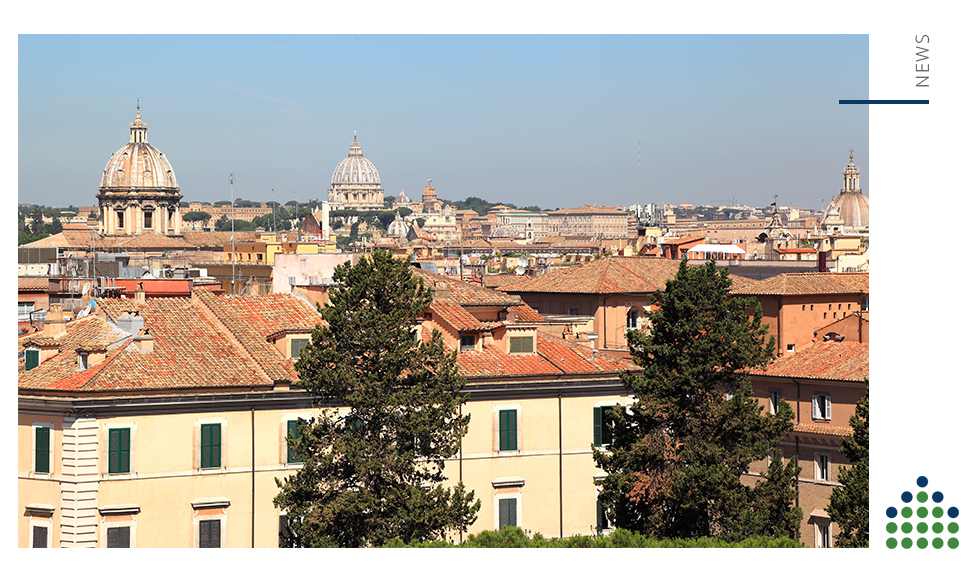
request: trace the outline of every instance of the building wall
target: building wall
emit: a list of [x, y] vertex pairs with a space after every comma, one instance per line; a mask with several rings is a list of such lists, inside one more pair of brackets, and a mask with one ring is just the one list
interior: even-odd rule
[[795, 350], [803, 347], [815, 339], [813, 332], [861, 309], [861, 296], [856, 294], [838, 294], [836, 295], [790, 295], [776, 296], [764, 295], [757, 297], [763, 312], [763, 324], [769, 325], [769, 333], [775, 337], [777, 342], [776, 354], [779, 358], [790, 353], [789, 345], [793, 345]]

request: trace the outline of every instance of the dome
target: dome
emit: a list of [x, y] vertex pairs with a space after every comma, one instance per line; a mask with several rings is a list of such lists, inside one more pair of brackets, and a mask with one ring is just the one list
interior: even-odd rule
[[394, 203], [399, 204], [409, 204], [410, 200], [404, 193], [403, 189], [401, 189], [399, 195], [395, 199]]
[[843, 223], [846, 228], [861, 229], [869, 227], [869, 200], [862, 192], [859, 186], [859, 169], [853, 164], [853, 153], [851, 153], [849, 163], [845, 168], [843, 176], [844, 181], [842, 190], [831, 202], [825, 215], [838, 214]]
[[354, 134], [354, 140], [351, 145], [349, 156], [338, 164], [333, 174], [332, 181], [333, 188], [349, 185], [357, 185], [380, 186], [380, 177], [376, 168], [367, 158], [363, 157], [361, 148]]
[[409, 228], [398, 211], [395, 219], [389, 226], [387, 232], [387, 236], [402, 238], [406, 238], [409, 232]]
[[134, 191], [151, 191], [157, 194], [178, 194], [179, 187], [172, 167], [164, 154], [147, 142], [147, 127], [141, 118], [141, 114], [137, 111], [136, 119], [130, 125], [130, 139], [128, 143], [112, 155], [105, 167], [99, 188], [100, 193], [120, 193]]

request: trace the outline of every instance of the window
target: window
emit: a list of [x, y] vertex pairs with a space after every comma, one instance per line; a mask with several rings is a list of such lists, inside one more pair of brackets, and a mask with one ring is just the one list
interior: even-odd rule
[[201, 427], [201, 468], [217, 468], [221, 467], [221, 424], [203, 424]]
[[34, 472], [39, 473], [50, 473], [51, 440], [51, 427], [36, 426], [35, 429], [35, 461]]
[[830, 469], [829, 454], [825, 453], [815, 453], [815, 471], [816, 480], [826, 482], [830, 480]]
[[476, 337], [473, 335], [461, 335], [460, 342], [460, 347], [462, 351], [475, 350]]
[[825, 394], [818, 394], [813, 396], [812, 407], [812, 415], [813, 419], [826, 420], [831, 420], [830, 411], [830, 396]]
[[596, 503], [596, 528], [598, 533], [606, 529], [610, 528], [605, 508], [598, 496]]
[[111, 527], [107, 529], [106, 540], [106, 548], [130, 548], [130, 527], [126, 526], [124, 527]]
[[117, 429], [109, 429], [109, 449], [108, 472], [112, 474], [128, 473], [130, 470], [130, 428], [119, 428]]
[[522, 337], [510, 337], [510, 353], [532, 353], [534, 350], [534, 341], [532, 336], [526, 336]]
[[203, 520], [199, 521], [199, 539], [198, 544], [199, 548], [220, 548], [221, 534], [221, 522], [218, 518], [213, 520]]
[[795, 350], [795, 344], [787, 344], [787, 352], [794, 352]]
[[18, 302], [18, 320], [28, 320], [30, 315], [34, 309], [34, 302]]
[[517, 420], [518, 410], [501, 410], [498, 412], [499, 424], [499, 451], [518, 451], [518, 431]]
[[25, 371], [31, 370], [35, 368], [39, 365], [40, 355], [40, 351], [37, 349], [25, 349]]
[[628, 329], [637, 329], [638, 327], [639, 313], [637, 309], [632, 309], [627, 312], [627, 320], [626, 324]]
[[150, 211], [144, 211], [144, 228], [148, 229], [152, 228], [152, 221], [153, 213]]
[[577, 308], [569, 308], [567, 313], [571, 316], [575, 316], [579, 315], [579, 309]]
[[593, 436], [594, 447], [606, 446], [612, 444], [612, 426], [608, 412], [614, 406], [603, 406], [593, 408], [594, 421]]
[[781, 393], [778, 391], [774, 391], [770, 390], [769, 395], [770, 413], [775, 415], [779, 412]]
[[117, 216], [118, 228], [120, 229], [124, 228], [124, 211], [118, 211], [116, 212]]
[[292, 338], [291, 341], [291, 359], [299, 359], [302, 349], [306, 347], [309, 342], [309, 338]]
[[32, 535], [31, 548], [48, 548], [48, 526], [35, 526], [32, 527]]
[[[287, 463], [298, 463], [302, 462], [301, 456], [299, 450], [289, 442], [287, 445]], [[299, 435], [298, 427], [300, 420], [287, 420], [287, 439], [298, 439]]]
[[830, 523], [829, 521], [815, 521], [816, 537], [816, 548], [830, 548], [831, 544]]
[[518, 521], [518, 498], [500, 498], [498, 501], [498, 529], [500, 530], [506, 527], [515, 527], [519, 526]]

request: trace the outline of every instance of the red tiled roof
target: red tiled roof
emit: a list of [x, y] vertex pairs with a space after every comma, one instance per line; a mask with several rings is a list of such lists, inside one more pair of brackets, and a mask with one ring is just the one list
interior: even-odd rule
[[863, 382], [869, 375], [869, 344], [854, 342], [817, 342], [797, 351], [793, 355], [779, 358], [769, 364], [766, 370], [751, 369], [749, 373], [753, 375]]
[[175, 249], [192, 247], [180, 237], [173, 237], [161, 235], [155, 232], [145, 232], [136, 236], [121, 244], [123, 248], [131, 249], [142, 248], [168, 248]]
[[470, 378], [521, 376], [612, 374], [639, 369], [633, 363], [608, 356], [554, 336], [539, 332], [537, 336], [537, 353], [508, 354], [497, 343], [493, 343], [481, 351], [461, 351], [458, 355], [457, 361], [463, 375]]
[[177, 296], [190, 296], [191, 281], [187, 279], [112, 279], [114, 286], [123, 288], [123, 292], [130, 294], [135, 292], [141, 283], [148, 297]]
[[33, 276], [29, 277], [21, 276], [18, 279], [18, 291], [47, 291], [49, 288], [49, 281], [48, 277], [41, 277]]
[[793, 430], [798, 433], [841, 436], [852, 436], [853, 430], [850, 426], [823, 424], [795, 424]]
[[[568, 268], [555, 269], [542, 276], [527, 278], [515, 284], [499, 289], [514, 294], [525, 292], [595, 294], [633, 293], [642, 294], [664, 291], [667, 281], [674, 277], [678, 270], [680, 261], [641, 257], [609, 257]], [[734, 288], [755, 282], [736, 275], [730, 275]]]
[[754, 282], [750, 285], [733, 291], [737, 294], [760, 295], [806, 295], [829, 294], [867, 294], [869, 290], [869, 275], [865, 273], [785, 273], [777, 276]]
[[414, 273], [422, 278], [425, 285], [430, 288], [435, 288], [439, 285], [450, 292], [450, 299], [461, 306], [514, 306], [523, 302], [517, 297], [513, 297], [504, 293], [485, 288], [448, 277], [431, 273], [424, 270], [415, 268]]
[[432, 311], [445, 320], [450, 326], [459, 331], [487, 330], [498, 326], [499, 322], [486, 322], [480, 321], [472, 315], [463, 307], [455, 302], [438, 299], [435, 299], [431, 306]]

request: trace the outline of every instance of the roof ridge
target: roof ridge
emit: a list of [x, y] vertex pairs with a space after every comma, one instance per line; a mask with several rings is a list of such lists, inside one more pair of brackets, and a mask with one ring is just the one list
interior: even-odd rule
[[207, 293], [201, 292], [198, 294], [194, 294], [191, 298], [191, 303], [202, 306], [202, 312], [207, 319], [209, 319], [215, 323], [215, 329], [227, 336], [230, 343], [239, 353], [243, 354], [246, 361], [254, 366], [257, 371], [259, 376], [266, 380], [270, 385], [274, 383], [269, 374], [261, 363], [252, 354], [237, 335], [223, 320], [222, 316], [216, 312], [215, 305], [206, 304], [212, 301], [216, 303], [217, 299], [213, 293]]

